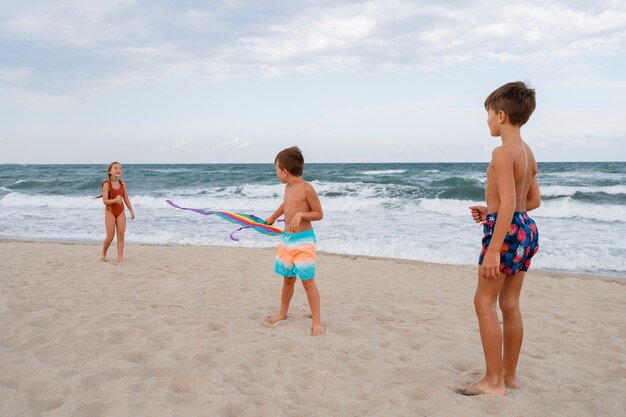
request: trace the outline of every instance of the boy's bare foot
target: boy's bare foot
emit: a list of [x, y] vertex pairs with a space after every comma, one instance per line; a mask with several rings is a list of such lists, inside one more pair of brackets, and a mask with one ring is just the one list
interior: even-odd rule
[[99, 261], [102, 262], [106, 262], [106, 260], [105, 256], [100, 256]]
[[504, 377], [504, 379], [505, 387], [511, 389], [519, 389], [520, 387], [518, 383], [517, 382], [515, 377]]
[[279, 314], [275, 316], [268, 317], [266, 321], [271, 326], [277, 322], [283, 320], [287, 319], [287, 315]]
[[312, 333], [312, 336], [320, 336], [325, 334], [325, 328], [321, 325], [313, 325], [311, 329]]
[[500, 387], [491, 385], [484, 378], [477, 382], [461, 388], [458, 390], [460, 394], [470, 396], [486, 394], [490, 394], [500, 396], [506, 396], [506, 391], [504, 385]]
[[511, 374], [507, 374], [506, 371], [503, 371], [503, 377], [504, 383], [506, 388], [513, 389], [519, 389], [520, 387], [517, 381], [515, 373]]

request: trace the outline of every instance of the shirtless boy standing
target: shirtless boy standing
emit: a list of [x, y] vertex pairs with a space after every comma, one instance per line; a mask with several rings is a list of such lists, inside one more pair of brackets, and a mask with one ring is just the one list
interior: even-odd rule
[[300, 278], [305, 289], [312, 316], [312, 335], [317, 336], [324, 334], [324, 328], [321, 323], [320, 314], [320, 297], [315, 281], [316, 239], [311, 222], [321, 220], [323, 216], [322, 208], [317, 194], [313, 187], [302, 178], [304, 166], [304, 159], [299, 147], [293, 147], [282, 150], [275, 158], [275, 165], [277, 176], [285, 185], [284, 201], [276, 211], [265, 221], [269, 224], [274, 223], [281, 215], [285, 215], [285, 230], [281, 237], [275, 260], [275, 272], [284, 277], [281, 298], [280, 310], [278, 314], [267, 319], [270, 325], [287, 318], [289, 305], [294, 292], [296, 277]]
[[[520, 129], [528, 120], [535, 108], [535, 91], [522, 82], [514, 82], [503, 85], [490, 94], [484, 104], [488, 114], [487, 121], [491, 136], [501, 137], [502, 145], [495, 148], [487, 172], [487, 183], [485, 191], [486, 206], [470, 206], [473, 221], [483, 223], [484, 234], [481, 253], [479, 258], [478, 281], [474, 301], [486, 363], [486, 373], [483, 379], [460, 389], [461, 393], [466, 395], [493, 394], [504, 396], [507, 388], [519, 388], [516, 377], [516, 369], [523, 338], [523, 325], [519, 302], [524, 276], [530, 265], [531, 259], [538, 249], [538, 230], [535, 223], [526, 213], [540, 206], [540, 193], [536, 178], [537, 166], [533, 153], [521, 136]], [[500, 326], [496, 309], [498, 301], [503, 317], [503, 330]]]

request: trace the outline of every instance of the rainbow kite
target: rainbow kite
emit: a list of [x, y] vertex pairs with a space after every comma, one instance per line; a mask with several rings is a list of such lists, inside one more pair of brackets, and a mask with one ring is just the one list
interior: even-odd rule
[[226, 220], [241, 226], [243, 226], [231, 233], [230, 240], [239, 241], [234, 235], [236, 233], [244, 229], [253, 229], [260, 233], [273, 236], [282, 234], [284, 232], [276, 227], [269, 225], [262, 219], [253, 215], [241, 214], [223, 211], [211, 211], [199, 209], [181, 207], [177, 205], [170, 200], [165, 201], [171, 206], [178, 209], [191, 211], [200, 214], [208, 216], [209, 215], [216, 215]]

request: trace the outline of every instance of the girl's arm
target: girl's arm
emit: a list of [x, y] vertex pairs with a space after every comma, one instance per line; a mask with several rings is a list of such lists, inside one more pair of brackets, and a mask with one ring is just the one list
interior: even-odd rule
[[124, 191], [123, 198], [126, 205], [129, 209], [130, 214], [131, 216], [131, 220], [134, 220], [135, 216], [131, 203], [126, 190], [126, 186], [124, 184]]
[[121, 200], [121, 196], [119, 196], [114, 199], [110, 199], [108, 198], [109, 194], [109, 190], [110, 184], [107, 182], [105, 182], [102, 187], [102, 199], [104, 204], [107, 205], [111, 205], [118, 204]]
[[268, 225], [270, 225], [274, 223], [278, 218], [279, 217], [284, 214], [284, 201], [275, 212], [269, 217], [265, 220]]

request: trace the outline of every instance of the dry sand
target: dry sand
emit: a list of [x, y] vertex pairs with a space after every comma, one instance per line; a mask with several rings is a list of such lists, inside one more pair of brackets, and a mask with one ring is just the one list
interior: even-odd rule
[[[310, 319], [304, 289], [298, 283], [287, 320], [269, 328], [263, 318], [277, 312], [282, 280], [272, 272], [274, 250], [207, 247], [146, 246], [126, 245], [126, 265], [98, 262], [99, 245], [0, 241], [0, 416], [380, 416], [624, 416], [626, 412], [626, 281], [529, 272], [522, 297], [526, 334], [518, 371], [521, 390], [509, 390], [507, 397], [462, 397], [454, 389], [483, 375], [483, 359], [473, 306], [475, 267], [452, 266], [388, 259], [319, 254], [317, 283], [321, 293], [322, 319], [328, 331], [324, 337], [309, 337]], [[114, 244], [108, 256], [115, 258]]]

